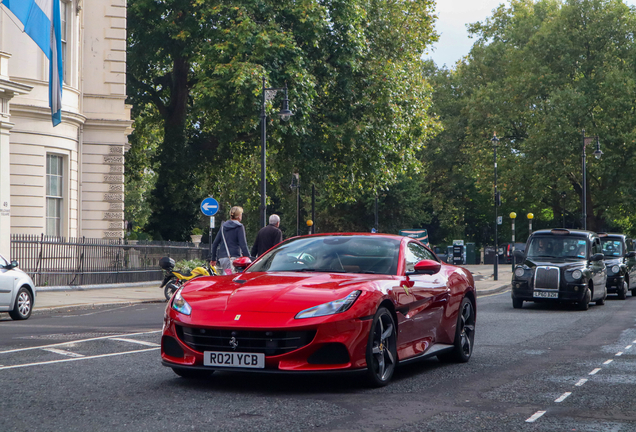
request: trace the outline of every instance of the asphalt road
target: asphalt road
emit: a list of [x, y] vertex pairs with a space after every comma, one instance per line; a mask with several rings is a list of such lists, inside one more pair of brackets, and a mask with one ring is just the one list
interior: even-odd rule
[[151, 304], [41, 313], [24, 322], [15, 322], [0, 314], [0, 408], [3, 431], [301, 431], [476, 431], [636, 431], [636, 297], [621, 301], [609, 298], [605, 306], [591, 306], [588, 312], [580, 312], [571, 307], [556, 307], [524, 303], [524, 309], [512, 310], [509, 292], [478, 299], [476, 347], [470, 363], [446, 365], [432, 359], [400, 368], [389, 386], [379, 389], [365, 388], [354, 375], [289, 376], [216, 372], [208, 381], [185, 381], [160, 364], [158, 347], [164, 304]]

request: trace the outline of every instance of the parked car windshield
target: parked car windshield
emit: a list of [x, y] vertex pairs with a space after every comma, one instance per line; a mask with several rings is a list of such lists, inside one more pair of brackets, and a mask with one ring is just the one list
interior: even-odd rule
[[247, 272], [280, 272], [284, 271], [354, 273], [389, 274], [393, 275], [397, 274], [397, 268], [400, 240], [396, 239], [371, 236], [321, 236], [295, 239], [285, 242], [266, 254], [249, 268]]
[[565, 236], [537, 236], [532, 238], [528, 250], [528, 258], [577, 258], [584, 259], [588, 257], [587, 246], [587, 240], [581, 237]]
[[620, 239], [602, 238], [601, 241], [603, 250], [603, 254], [607, 257], [620, 257], [624, 256], [624, 253], [622, 241]]

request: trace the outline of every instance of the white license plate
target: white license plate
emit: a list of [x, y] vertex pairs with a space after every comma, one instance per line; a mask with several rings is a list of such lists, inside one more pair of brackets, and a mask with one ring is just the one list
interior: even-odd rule
[[204, 366], [225, 367], [248, 368], [265, 368], [265, 355], [261, 353], [222, 352], [216, 352], [204, 351]]
[[558, 298], [558, 292], [547, 292], [535, 291], [534, 290], [533, 297], [540, 298]]

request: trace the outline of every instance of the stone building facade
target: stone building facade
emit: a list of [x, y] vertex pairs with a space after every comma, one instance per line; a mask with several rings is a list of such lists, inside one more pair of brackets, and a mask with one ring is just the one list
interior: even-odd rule
[[130, 106], [126, 104], [126, 0], [61, 0], [64, 73], [62, 123], [53, 128], [48, 103], [48, 60], [33, 41], [20, 28], [15, 17], [2, 5], [0, 13], [0, 253], [8, 257], [10, 234], [43, 234], [63, 237], [122, 238], [124, 233], [124, 155], [127, 149], [127, 136], [131, 133]]

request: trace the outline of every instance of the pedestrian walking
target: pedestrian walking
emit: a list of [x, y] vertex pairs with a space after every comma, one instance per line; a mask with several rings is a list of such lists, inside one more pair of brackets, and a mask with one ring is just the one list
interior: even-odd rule
[[233, 206], [230, 212], [230, 220], [224, 222], [221, 227], [212, 245], [211, 258], [210, 266], [217, 266], [217, 248], [220, 248], [218, 255], [219, 266], [222, 274], [230, 274], [234, 273], [234, 269], [232, 265], [233, 261], [242, 256], [249, 256], [249, 252], [246, 239], [245, 229], [241, 222], [243, 213], [243, 208], [238, 206]]
[[280, 222], [280, 216], [274, 214], [269, 217], [269, 225], [259, 230], [254, 244], [251, 250], [251, 256], [259, 256], [261, 255], [274, 246], [282, 242], [282, 232], [279, 228]]

